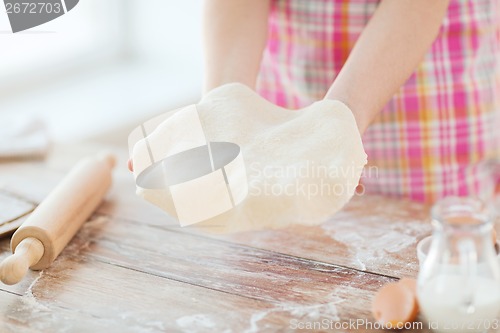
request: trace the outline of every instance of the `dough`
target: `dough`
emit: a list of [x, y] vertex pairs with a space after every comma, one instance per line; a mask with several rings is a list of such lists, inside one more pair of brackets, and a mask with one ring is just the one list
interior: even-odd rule
[[[243, 200], [224, 213], [193, 225], [213, 232], [232, 232], [270, 228], [281, 228], [292, 224], [315, 225], [322, 223], [342, 208], [353, 195], [367, 160], [356, 123], [351, 111], [341, 101], [323, 100], [302, 109], [294, 111], [275, 106], [242, 84], [232, 83], [217, 88], [208, 93], [196, 106], [199, 122], [191, 121], [193, 106], [172, 111], [146, 122], [129, 136], [130, 153], [133, 159], [138, 195], [177, 217], [171, 194], [166, 185], [166, 175], [157, 172], [155, 177], [144, 178], [152, 163], [190, 148], [210, 142], [229, 142], [240, 146], [247, 181], [247, 193]], [[197, 210], [198, 206], [194, 205], [190, 209]], [[151, 156], [147, 156], [146, 144]]]

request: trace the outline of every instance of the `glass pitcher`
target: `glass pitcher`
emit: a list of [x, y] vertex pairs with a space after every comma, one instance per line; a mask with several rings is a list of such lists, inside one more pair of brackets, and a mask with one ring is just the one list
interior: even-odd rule
[[500, 309], [500, 269], [495, 248], [495, 243], [492, 236], [493, 228], [493, 216], [485, 205], [479, 200], [468, 198], [458, 198], [454, 197], [444, 199], [433, 207], [431, 214], [434, 231], [428, 255], [419, 273], [417, 293], [421, 311], [428, 323], [428, 327], [438, 332], [480, 332], [497, 331], [500, 327], [499, 317]]

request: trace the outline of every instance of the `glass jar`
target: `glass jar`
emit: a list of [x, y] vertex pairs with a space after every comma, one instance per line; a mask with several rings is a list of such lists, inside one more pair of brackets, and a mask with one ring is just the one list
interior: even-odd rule
[[500, 312], [500, 268], [496, 257], [493, 236], [493, 217], [490, 210], [479, 199], [450, 197], [438, 202], [432, 209], [432, 222], [434, 229], [429, 253], [422, 266], [418, 278], [417, 293], [421, 311], [428, 323], [428, 327], [439, 332], [486, 332], [490, 330], [496, 331], [500, 325], [498, 316]]

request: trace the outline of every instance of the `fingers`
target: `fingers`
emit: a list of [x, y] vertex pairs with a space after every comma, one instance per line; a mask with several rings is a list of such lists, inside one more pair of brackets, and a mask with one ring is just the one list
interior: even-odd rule
[[132, 173], [133, 171], [133, 163], [132, 159], [129, 159], [127, 165], [128, 163], [128, 168]]

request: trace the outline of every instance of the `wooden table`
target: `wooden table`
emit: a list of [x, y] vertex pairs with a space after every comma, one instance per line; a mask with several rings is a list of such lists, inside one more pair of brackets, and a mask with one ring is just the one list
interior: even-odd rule
[[[314, 227], [295, 227], [284, 230], [252, 232], [242, 234], [218, 236], [202, 234], [191, 229], [183, 229], [157, 208], [136, 197], [133, 178], [125, 168], [126, 149], [110, 147], [120, 156], [113, 187], [106, 200], [58, 258], [51, 267], [41, 272], [30, 272], [23, 282], [14, 286], [0, 285], [0, 332], [257, 332], [292, 331], [297, 328], [316, 325], [317, 331], [338, 331], [341, 324], [361, 320], [374, 322], [370, 312], [371, 299], [376, 291], [384, 284], [402, 277], [416, 277], [418, 269], [415, 247], [419, 240], [430, 234], [428, 207], [415, 203], [376, 196], [355, 197], [347, 207], [322, 226]], [[2, 222], [24, 219], [48, 193], [78, 159], [87, 154], [102, 149], [102, 145], [56, 147], [45, 161], [0, 162], [0, 218]], [[0, 240], [1, 260], [9, 254], [9, 239]], [[366, 325], [352, 326], [340, 331], [370, 330]]]

